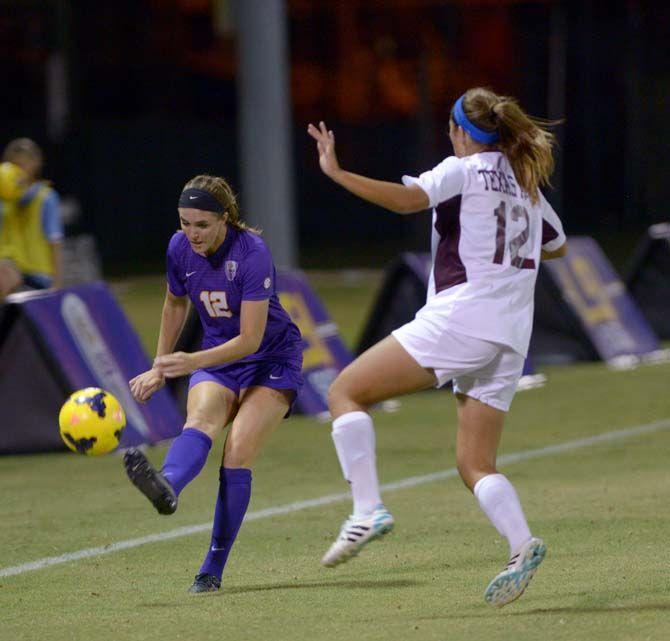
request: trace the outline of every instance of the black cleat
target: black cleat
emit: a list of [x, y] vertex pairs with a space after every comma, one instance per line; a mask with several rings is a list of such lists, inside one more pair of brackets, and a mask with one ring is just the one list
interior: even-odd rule
[[163, 475], [153, 467], [144, 454], [139, 449], [131, 448], [124, 453], [124, 464], [128, 477], [132, 482], [151, 502], [159, 513], [167, 515], [175, 512], [177, 508], [177, 497], [173, 489]]
[[195, 594], [196, 593], [214, 592], [218, 591], [221, 585], [221, 581], [216, 576], [204, 573], [196, 575], [194, 582], [187, 592]]

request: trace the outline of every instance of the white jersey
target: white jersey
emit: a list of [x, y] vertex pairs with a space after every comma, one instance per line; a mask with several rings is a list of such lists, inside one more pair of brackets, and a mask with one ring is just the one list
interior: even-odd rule
[[559, 248], [566, 240], [560, 220], [543, 195], [535, 205], [519, 186], [508, 160], [501, 152], [491, 150], [461, 158], [448, 157], [433, 169], [417, 177], [403, 176], [403, 184], [417, 184], [427, 195], [433, 211], [432, 262], [426, 307], [439, 312], [445, 327], [466, 335], [503, 344], [526, 356], [533, 323], [534, 289], [540, 261], [541, 248], [551, 251]]

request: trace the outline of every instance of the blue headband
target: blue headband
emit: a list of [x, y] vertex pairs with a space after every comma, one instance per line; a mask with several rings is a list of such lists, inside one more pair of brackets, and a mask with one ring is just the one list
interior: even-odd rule
[[194, 188], [190, 188], [182, 191], [178, 203], [178, 207], [195, 209], [213, 212], [219, 214], [223, 214], [225, 210], [224, 206], [210, 193], [205, 190]]
[[480, 143], [487, 144], [496, 143], [499, 139], [499, 135], [497, 131], [491, 132], [484, 131], [473, 124], [467, 117], [463, 108], [463, 104], [464, 94], [456, 102], [454, 106], [453, 115], [455, 123], [466, 131], [470, 135], [472, 139]]

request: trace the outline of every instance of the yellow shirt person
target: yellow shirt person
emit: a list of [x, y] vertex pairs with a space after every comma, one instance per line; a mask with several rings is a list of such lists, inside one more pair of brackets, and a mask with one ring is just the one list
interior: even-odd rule
[[0, 168], [0, 301], [8, 294], [22, 286], [38, 289], [61, 286], [60, 249], [63, 233], [60, 215], [58, 194], [45, 183], [36, 179], [42, 164], [41, 149], [29, 139], [17, 139], [9, 144], [5, 150]]

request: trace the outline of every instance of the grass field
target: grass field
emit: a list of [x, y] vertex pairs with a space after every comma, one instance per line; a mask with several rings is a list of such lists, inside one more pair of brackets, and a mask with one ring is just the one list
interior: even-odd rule
[[[193, 596], [185, 594], [206, 549], [222, 444], [218, 442], [203, 473], [183, 493], [178, 513], [160, 518], [126, 480], [118, 455], [92, 459], [66, 454], [0, 458], [0, 640], [114, 640], [120, 641], [208, 639], [288, 641], [403, 640], [667, 640], [670, 636], [669, 564], [667, 558], [670, 428], [670, 365], [651, 366], [628, 372], [612, 372], [599, 363], [547, 369], [548, 386], [516, 396], [500, 452], [509, 461], [501, 466], [519, 490], [532, 530], [548, 543], [548, 556], [525, 596], [500, 611], [485, 605], [482, 595], [487, 583], [506, 561], [507, 547], [452, 472], [432, 481], [421, 476], [454, 468], [454, 402], [449, 392], [431, 392], [405, 398], [397, 413], [375, 413], [381, 483], [387, 484], [415, 477], [414, 482], [384, 492], [385, 501], [396, 517], [396, 530], [382, 542], [370, 545], [358, 558], [334, 570], [321, 567], [318, 561], [349, 511], [349, 501], [330, 496], [346, 492], [327, 427], [307, 417], [289, 418], [271, 441], [254, 471], [254, 489], [249, 518], [230, 557], [221, 594]], [[364, 272], [359, 278], [316, 275], [312, 281], [350, 344], [354, 343], [369, 306], [379, 275]], [[151, 352], [163, 293], [162, 279], [145, 278], [115, 286], [116, 294]], [[189, 527], [203, 526], [193, 533], [9, 576], [5, 570], [45, 558]], [[297, 504], [271, 513], [262, 511], [314, 499], [312, 507]], [[150, 450], [152, 461], [161, 462], [165, 447]], [[579, 440], [601, 434], [599, 441]]]

